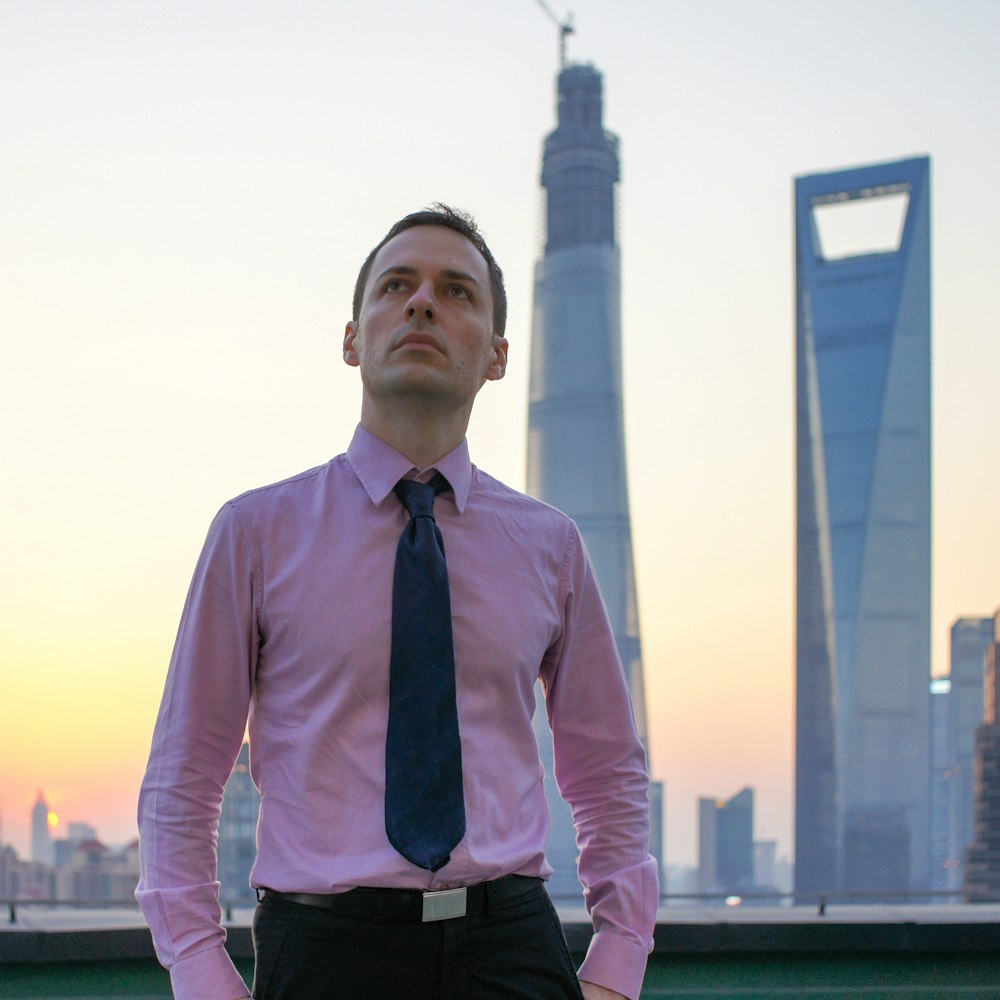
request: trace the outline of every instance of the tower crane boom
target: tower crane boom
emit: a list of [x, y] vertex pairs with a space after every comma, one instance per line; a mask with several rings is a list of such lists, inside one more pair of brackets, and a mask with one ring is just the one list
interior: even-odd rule
[[576, 31], [573, 25], [573, 12], [568, 12], [564, 20], [557, 15], [545, 0], [537, 0], [539, 5], [556, 25], [559, 29], [560, 34], [559, 41], [559, 48], [560, 68], [564, 68], [566, 63], [566, 37]]

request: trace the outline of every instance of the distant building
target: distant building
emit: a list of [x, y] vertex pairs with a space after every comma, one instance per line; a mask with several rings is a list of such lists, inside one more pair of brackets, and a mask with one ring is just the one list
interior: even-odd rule
[[68, 839], [72, 842], [77, 844], [87, 840], [97, 839], [97, 829], [89, 823], [76, 821], [72, 821], [67, 824]]
[[15, 889], [16, 867], [19, 861], [15, 849], [9, 845], [0, 845], [0, 898], [13, 899], [17, 898]]
[[752, 891], [756, 887], [755, 870], [755, 848], [753, 836], [754, 816], [754, 792], [752, 788], [745, 788], [728, 800], [699, 798], [699, 890], [703, 892], [716, 892], [734, 894]]
[[965, 876], [965, 896], [971, 902], [1000, 901], [1000, 608], [995, 617], [994, 639], [986, 654], [985, 700], [984, 722], [977, 728], [974, 769], [974, 840], [966, 853]]
[[[797, 561], [795, 890], [801, 897], [841, 889], [892, 895], [928, 887], [930, 860], [930, 605], [931, 511], [930, 162], [921, 158], [795, 178], [796, 264]], [[898, 213], [889, 233], [853, 246], [836, 238], [838, 225], [859, 212]]]
[[750, 788], [745, 788], [725, 803], [717, 813], [718, 831], [717, 838], [717, 875], [721, 888], [725, 891], [749, 891], [755, 886], [754, 862], [754, 791]]
[[985, 718], [984, 693], [986, 655], [994, 640], [995, 620], [991, 617], [965, 617], [957, 619], [951, 630], [950, 655], [950, 676], [951, 688], [948, 723], [951, 757], [949, 764], [950, 808], [949, 871], [952, 875], [947, 888], [959, 888], [963, 881], [960, 863], [974, 838], [974, 763], [976, 752], [976, 731]]
[[62, 900], [84, 903], [113, 902], [131, 902], [140, 875], [137, 839], [121, 850], [111, 849], [95, 838], [77, 842], [67, 863], [56, 872], [57, 897]]
[[717, 860], [718, 825], [717, 816], [720, 800], [714, 797], [700, 797], [698, 801], [698, 850], [697, 889], [699, 893], [709, 893], [718, 891]]
[[69, 864], [77, 847], [82, 843], [89, 840], [97, 840], [97, 830], [89, 824], [81, 822], [69, 822], [68, 827], [68, 837], [53, 841], [55, 856], [55, 865], [57, 869], [62, 868]]
[[775, 879], [774, 886], [781, 893], [787, 895], [791, 893], [793, 889], [793, 865], [791, 859], [786, 855], [782, 855], [778, 857], [775, 866]]
[[779, 883], [778, 862], [778, 842], [772, 838], [764, 840], [755, 840], [753, 845], [754, 857], [754, 884], [759, 889], [777, 889]]
[[[535, 269], [530, 375], [527, 457], [527, 492], [561, 509], [577, 522], [595, 567], [631, 693], [638, 733], [648, 748], [645, 695], [634, 568], [624, 433], [621, 345], [620, 266], [616, 212], [616, 187], [619, 180], [619, 139], [603, 126], [603, 76], [590, 64], [566, 64], [558, 76], [557, 127], [545, 138], [541, 179], [545, 194], [545, 250]], [[546, 791], [552, 820], [547, 855], [555, 870], [549, 889], [557, 897], [581, 897], [576, 870], [577, 848], [570, 810], [560, 797], [553, 776], [552, 741], [542, 707], [535, 715], [535, 730], [546, 775]], [[657, 783], [651, 790], [651, 854], [663, 865], [663, 789]]]
[[930, 890], [945, 891], [952, 888], [955, 879], [959, 878], [959, 868], [951, 848], [952, 834], [952, 785], [955, 778], [952, 769], [953, 757], [949, 724], [951, 685], [950, 678], [933, 678], [930, 684], [931, 708], [931, 856]]
[[32, 835], [32, 860], [51, 866], [54, 864], [55, 858], [49, 823], [49, 817], [50, 809], [41, 791], [39, 791], [36, 802], [32, 810], [32, 819], [31, 823]]
[[249, 884], [250, 872], [256, 856], [256, 832], [260, 802], [260, 796], [251, 778], [249, 766], [249, 745], [244, 742], [225, 789], [220, 820], [218, 844], [218, 876], [221, 884], [220, 895], [223, 905], [253, 905], [257, 900]]
[[753, 892], [759, 895], [755, 901], [755, 905], [782, 905], [782, 897], [791, 892], [791, 881], [787, 858], [778, 855], [778, 841], [773, 839], [754, 840], [754, 879]]
[[[664, 864], [663, 884], [662, 889], [669, 896], [687, 897], [700, 892], [699, 883], [699, 873], [697, 868], [689, 865], [673, 864]], [[686, 904], [686, 899], [672, 900], [668, 898], [665, 905]]]
[[55, 889], [54, 874], [51, 866], [43, 862], [20, 859], [12, 846], [6, 845], [0, 848], [0, 897], [12, 900], [46, 900], [55, 898]]

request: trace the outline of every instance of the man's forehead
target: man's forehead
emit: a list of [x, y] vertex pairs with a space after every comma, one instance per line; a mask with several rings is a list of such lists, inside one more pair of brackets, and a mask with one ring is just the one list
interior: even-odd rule
[[406, 229], [391, 239], [380, 249], [373, 262], [372, 270], [376, 275], [389, 268], [397, 266], [410, 268], [423, 266], [460, 267], [485, 284], [489, 282], [489, 269], [484, 256], [468, 238], [456, 230], [440, 225], [420, 225]]

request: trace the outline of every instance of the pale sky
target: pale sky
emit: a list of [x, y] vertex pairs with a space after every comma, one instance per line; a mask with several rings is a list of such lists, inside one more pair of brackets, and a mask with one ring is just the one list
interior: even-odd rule
[[[182, 600], [210, 518], [228, 497], [326, 461], [350, 441], [360, 400], [357, 372], [342, 365], [339, 348], [358, 264], [394, 219], [435, 199], [475, 213], [508, 277], [510, 374], [483, 391], [469, 436], [475, 462], [516, 487], [523, 487], [532, 266], [540, 245], [539, 147], [553, 124], [557, 31], [534, 0], [312, 1], [0, 1], [0, 412], [2, 416], [0, 794], [4, 838], [27, 854], [29, 808], [42, 787], [63, 821], [90, 820], [109, 843], [134, 836], [134, 801]], [[793, 750], [793, 176], [926, 153], [932, 157], [934, 404], [934, 672], [947, 671], [947, 629], [958, 614], [990, 614], [1000, 603], [996, 380], [1000, 365], [999, 207], [1000, 6], [992, 2], [863, 2], [576, 0], [570, 58], [594, 63], [605, 75], [605, 124], [622, 138], [620, 217], [627, 438], [654, 775], [668, 783], [668, 862], [695, 862], [696, 798], [757, 788], [757, 833], [791, 847]]]

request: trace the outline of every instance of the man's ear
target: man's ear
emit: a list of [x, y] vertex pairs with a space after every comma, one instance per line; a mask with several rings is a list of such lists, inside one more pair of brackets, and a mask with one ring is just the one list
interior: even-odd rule
[[346, 324], [343, 345], [343, 356], [345, 363], [353, 367], [358, 367], [360, 362], [357, 350], [357, 342], [358, 324], [352, 320]]
[[486, 376], [487, 380], [495, 381], [503, 378], [505, 374], [507, 364], [508, 342], [505, 338], [494, 336], [493, 341], [493, 360], [488, 369]]

